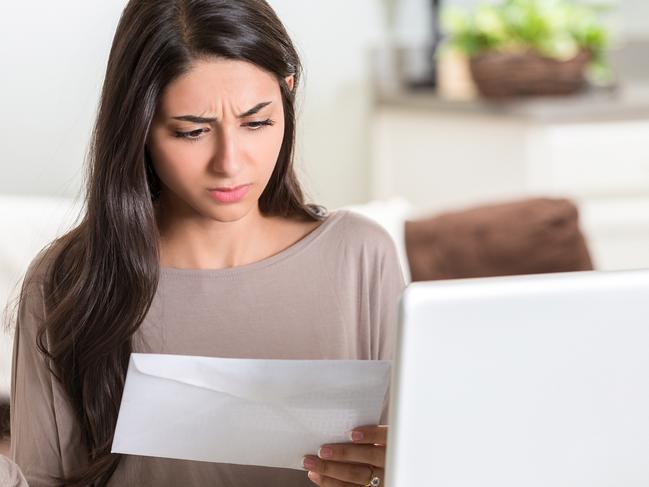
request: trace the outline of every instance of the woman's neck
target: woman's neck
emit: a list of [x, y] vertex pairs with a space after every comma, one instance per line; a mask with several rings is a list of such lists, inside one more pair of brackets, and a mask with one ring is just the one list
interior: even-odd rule
[[156, 215], [160, 236], [160, 266], [187, 269], [219, 269], [240, 266], [256, 262], [271, 256], [289, 247], [315, 229], [321, 222], [292, 220], [286, 218], [262, 215], [257, 205], [242, 217], [233, 221], [218, 221], [199, 214], [194, 210], [177, 211], [171, 210], [161, 202], [156, 207]]
[[194, 211], [188, 212], [170, 210], [168, 206], [160, 205], [157, 210], [157, 218], [160, 237], [160, 266], [165, 267], [196, 269], [217, 269], [237, 266], [254, 262], [263, 258], [270, 237], [268, 218], [263, 216], [256, 206], [243, 216], [233, 221], [220, 221], [206, 217]]

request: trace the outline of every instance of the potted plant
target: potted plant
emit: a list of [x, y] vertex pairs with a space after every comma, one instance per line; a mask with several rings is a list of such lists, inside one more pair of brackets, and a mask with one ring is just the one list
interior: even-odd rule
[[449, 36], [450, 46], [459, 50], [468, 57], [471, 74], [480, 93], [488, 97], [504, 97], [526, 95], [557, 95], [574, 93], [585, 87], [588, 70], [601, 76], [607, 71], [605, 52], [608, 42], [607, 31], [598, 14], [598, 8], [564, 0], [504, 0], [500, 4], [484, 4], [469, 12], [456, 9], [447, 9], [444, 13], [444, 24]]

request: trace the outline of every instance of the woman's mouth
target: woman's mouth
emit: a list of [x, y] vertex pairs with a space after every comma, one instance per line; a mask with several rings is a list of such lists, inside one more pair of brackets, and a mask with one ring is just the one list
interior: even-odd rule
[[235, 203], [241, 201], [245, 196], [249, 190], [252, 184], [246, 184], [235, 187], [227, 188], [229, 187], [212, 188], [208, 190], [209, 194], [215, 200], [221, 203]]

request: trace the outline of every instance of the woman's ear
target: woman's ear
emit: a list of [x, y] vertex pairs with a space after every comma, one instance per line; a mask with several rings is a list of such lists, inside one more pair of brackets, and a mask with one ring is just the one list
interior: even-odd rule
[[292, 74], [285, 78], [286, 83], [288, 87], [289, 91], [293, 91], [294, 85], [294, 75]]

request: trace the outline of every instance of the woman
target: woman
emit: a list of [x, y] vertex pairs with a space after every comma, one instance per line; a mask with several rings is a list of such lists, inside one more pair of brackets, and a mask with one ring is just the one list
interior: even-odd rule
[[281, 22], [264, 0], [131, 0], [122, 15], [111, 50], [92, 144], [85, 213], [80, 225], [39, 254], [29, 268], [20, 298], [15, 344], [12, 395], [12, 452], [32, 487], [49, 485], [172, 486], [332, 486], [378, 484], [383, 476], [387, 428], [375, 426], [354, 431], [347, 445], [324, 445], [319, 452], [306, 452], [303, 471], [113, 455], [110, 451], [129, 356], [132, 351], [227, 357], [282, 359], [386, 359], [391, 354], [397, 302], [404, 285], [395, 249], [387, 233], [364, 218], [342, 211], [331, 213], [305, 202], [292, 165], [295, 124], [294, 99], [300, 76], [300, 61]]

